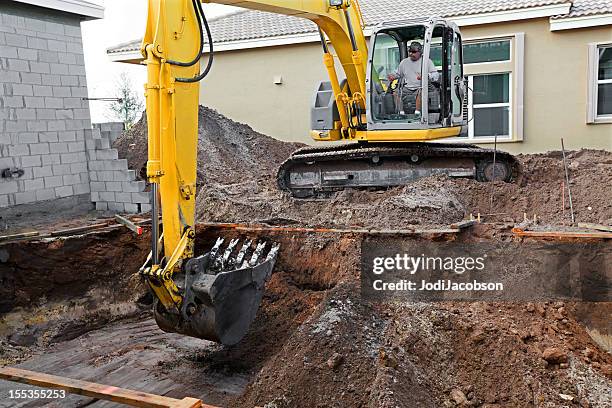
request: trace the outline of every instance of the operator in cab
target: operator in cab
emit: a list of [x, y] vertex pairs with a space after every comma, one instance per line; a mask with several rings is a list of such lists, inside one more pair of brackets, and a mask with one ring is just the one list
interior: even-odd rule
[[[403, 59], [400, 63], [397, 71], [388, 75], [389, 81], [399, 80], [398, 87], [400, 91], [402, 105], [404, 113], [410, 113], [414, 112], [415, 115], [420, 115], [421, 103], [421, 89], [422, 55], [423, 48], [421, 43], [413, 40], [408, 49], [408, 58]], [[427, 63], [427, 71], [432, 81], [438, 81], [438, 73], [433, 62], [429, 59]]]

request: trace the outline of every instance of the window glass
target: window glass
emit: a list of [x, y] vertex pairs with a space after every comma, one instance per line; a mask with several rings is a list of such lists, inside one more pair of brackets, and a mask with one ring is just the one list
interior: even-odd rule
[[461, 115], [462, 103], [464, 102], [457, 97], [456, 86], [456, 80], [458, 77], [460, 81], [463, 81], [463, 72], [461, 62], [461, 39], [458, 33], [454, 32], [453, 35], [453, 41], [451, 51], [451, 73], [450, 77], [451, 85], [451, 91], [452, 111], [455, 116]]
[[501, 41], [482, 42], [478, 43], [464, 44], [463, 48], [464, 62], [466, 64], [491, 62], [508, 61], [510, 60], [510, 40], [503, 40]]
[[607, 83], [605, 84], [601, 84], [598, 86], [598, 90], [597, 115], [612, 115], [612, 83]]
[[509, 136], [509, 107], [496, 107], [492, 108], [482, 108], [474, 109], [474, 136], [476, 137]]
[[509, 103], [509, 95], [510, 91], [509, 86], [509, 73], [502, 74], [480, 75], [474, 77], [473, 92], [473, 104]]
[[385, 77], [389, 74], [396, 71], [400, 61], [400, 54], [397, 41], [389, 35], [384, 33], [379, 33], [376, 38], [374, 57], [374, 67], [380, 77]]
[[598, 49], [599, 53], [599, 57], [598, 78], [600, 80], [605, 80], [612, 79], [612, 47]]

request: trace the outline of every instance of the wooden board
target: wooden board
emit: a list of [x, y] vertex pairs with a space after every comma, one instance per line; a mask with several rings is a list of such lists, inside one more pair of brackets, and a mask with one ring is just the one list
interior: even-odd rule
[[602, 232], [584, 232], [562, 231], [525, 231], [519, 228], [514, 228], [512, 231], [515, 235], [524, 237], [545, 238], [572, 238], [595, 239], [612, 239], [612, 233]]
[[67, 378], [10, 367], [0, 368], [0, 379], [6, 380], [48, 388], [61, 389], [71, 393], [124, 404], [130, 406], [146, 408], [217, 408], [209, 405], [203, 404], [201, 400], [192, 398], [184, 398], [181, 400], [152, 394], [84, 381]]

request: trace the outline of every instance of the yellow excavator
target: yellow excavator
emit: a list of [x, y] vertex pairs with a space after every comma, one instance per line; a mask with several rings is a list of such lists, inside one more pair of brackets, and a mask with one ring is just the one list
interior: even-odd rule
[[[460, 143], [430, 143], [437, 139], [465, 136], [467, 127], [467, 81], [463, 74], [462, 39], [459, 28], [451, 22], [436, 18], [382, 23], [372, 33], [369, 46], [363, 31], [364, 24], [358, 0], [148, 0], [147, 26], [141, 49], [147, 69], [146, 102], [148, 125], [148, 151], [147, 174], [152, 196], [152, 251], [140, 271], [155, 296], [154, 314], [159, 327], [165, 330], [231, 345], [241, 341], [253, 321], [262, 298], [265, 283], [272, 271], [280, 247], [271, 243], [219, 239], [209, 252], [198, 257], [194, 255], [199, 83], [209, 72], [213, 59], [213, 41], [201, 2], [223, 4], [305, 18], [314, 22], [319, 28], [324, 62], [330, 80], [321, 82], [312, 104], [312, 138], [317, 141], [347, 141], [319, 148], [309, 147], [296, 151], [278, 170], [278, 186], [296, 197], [324, 197], [343, 188], [386, 187], [404, 184], [419, 177], [442, 173], [454, 177], [470, 177], [483, 181], [498, 180], [511, 181], [516, 171], [516, 162], [509, 154]], [[421, 65], [416, 88], [400, 63], [417, 50], [421, 53]], [[201, 62], [205, 45], [209, 47], [205, 67]], [[159, 224], [160, 203], [163, 231]]]

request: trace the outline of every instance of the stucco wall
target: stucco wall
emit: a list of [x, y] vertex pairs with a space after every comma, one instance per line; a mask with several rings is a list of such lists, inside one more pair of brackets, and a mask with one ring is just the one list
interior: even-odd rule
[[[612, 41], [612, 30], [608, 27], [550, 32], [548, 18], [529, 21], [466, 27], [462, 30], [465, 38], [487, 37], [520, 32], [525, 33], [524, 142], [503, 143], [503, 149], [513, 152], [542, 152], [559, 148], [559, 137], [564, 137], [567, 148], [592, 147], [612, 150], [612, 124], [586, 125], [587, 83], [587, 52], [589, 42]], [[284, 140], [309, 142], [310, 106], [316, 84], [327, 77], [322, 62], [322, 52], [319, 44], [301, 44], [217, 53], [211, 74], [203, 83], [201, 89], [201, 103], [211, 107], [235, 120], [249, 124], [256, 130]], [[273, 78], [280, 75], [284, 81], [282, 85], [273, 84]]]

